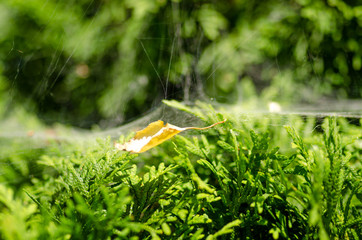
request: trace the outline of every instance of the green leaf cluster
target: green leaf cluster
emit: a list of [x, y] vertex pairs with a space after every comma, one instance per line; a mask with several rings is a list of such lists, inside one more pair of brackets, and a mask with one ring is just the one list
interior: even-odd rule
[[43, 1], [1, 0], [0, 5], [0, 89], [0, 114], [19, 106], [36, 113], [48, 124], [57, 121], [87, 128], [103, 120], [108, 120], [107, 125], [115, 125], [114, 120], [128, 120], [144, 112], [163, 99], [177, 99], [192, 100], [196, 97], [209, 97], [221, 102], [233, 103], [255, 97], [257, 91], [264, 100], [283, 102], [312, 102], [323, 96], [337, 96], [341, 98], [360, 98], [362, 94], [360, 75], [362, 64], [361, 32], [362, 22], [361, 0], [350, 1], [336, 0], [305, 0], [281, 1], [277, 0], [253, 1], [236, 1], [161, 0], [115, 1], [85, 0]]
[[173, 101], [165, 101], [169, 105], [195, 115], [207, 125], [228, 118], [226, 122], [204, 132], [190, 131], [189, 135], [181, 135], [145, 153], [137, 155], [118, 151], [113, 147], [110, 138], [87, 144], [71, 142], [49, 142], [38, 149], [26, 148], [19, 151], [21, 144], [2, 141], [5, 150], [0, 160], [0, 239], [7, 239], [307, 239], [361, 239], [362, 218], [361, 213], [361, 127], [350, 124], [344, 119], [333, 117], [324, 119], [321, 130], [315, 131], [314, 119], [295, 116], [270, 115], [266, 116], [248, 116], [215, 111], [211, 106], [200, 102], [192, 107]]

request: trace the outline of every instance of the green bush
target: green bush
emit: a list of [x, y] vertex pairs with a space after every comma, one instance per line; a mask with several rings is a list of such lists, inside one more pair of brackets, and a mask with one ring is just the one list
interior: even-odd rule
[[105, 125], [116, 125], [144, 112], [165, 98], [187, 100], [209, 96], [221, 102], [232, 103], [246, 98], [251, 94], [244, 89], [251, 81], [264, 99], [290, 102], [313, 101], [321, 96], [360, 98], [362, 92], [360, 77], [362, 49], [359, 45], [361, 37], [362, 14], [361, 1], [324, 0], [266, 1], [230, 1], [226, 2], [161, 0], [123, 1], [107, 1], [91, 0], [75, 1], [35, 0], [31, 1], [5, 0], [0, 3], [0, 26], [2, 30], [0, 49], [1, 96], [11, 92], [10, 110], [13, 105], [24, 106], [30, 111], [38, 113], [41, 119], [49, 123], [57, 121], [88, 128], [101, 120], [109, 120]]
[[[180, 136], [142, 154], [131, 154], [115, 150], [110, 139], [100, 139], [96, 142], [48, 142], [40, 148], [21, 148], [24, 144], [12, 145], [1, 139], [3, 149], [10, 149], [1, 156], [0, 189], [0, 239], [7, 239], [182, 239], [361, 239], [362, 218], [361, 213], [361, 127], [349, 124], [345, 119], [325, 118], [320, 131], [315, 131], [315, 119], [281, 115], [255, 116], [236, 115], [217, 112], [206, 104], [198, 103], [198, 107], [188, 107], [174, 101], [167, 101], [166, 104], [179, 108], [196, 116], [207, 124], [227, 118], [228, 122], [203, 132]], [[292, 121], [293, 125], [282, 126]]]

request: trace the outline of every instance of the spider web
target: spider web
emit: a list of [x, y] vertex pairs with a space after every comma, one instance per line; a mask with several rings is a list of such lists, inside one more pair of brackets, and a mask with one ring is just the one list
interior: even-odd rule
[[[184, 112], [168, 107], [160, 103], [161, 99], [152, 106], [151, 105], [149, 111], [129, 120], [127, 122], [122, 122], [122, 117], [115, 116], [113, 123], [122, 126], [105, 129], [85, 130], [76, 128], [50, 127], [39, 126], [37, 123], [35, 127], [18, 125], [15, 118], [7, 119], [1, 123], [2, 129], [0, 133], [0, 138], [9, 140], [23, 138], [30, 139], [35, 142], [51, 139], [70, 141], [86, 141], [100, 137], [110, 136], [115, 140], [121, 135], [126, 135], [133, 131], [138, 130], [159, 119], [181, 127], [188, 126], [199, 126], [201, 122], [193, 116]], [[251, 104], [249, 106], [240, 100], [234, 105], [219, 104], [211, 97], [205, 97], [206, 93], [200, 93], [200, 86], [203, 81], [201, 76], [193, 76], [193, 81], [197, 83], [196, 89], [190, 89], [190, 80], [187, 80], [183, 90], [186, 103], [191, 103], [199, 98], [211, 103], [226, 112], [230, 112], [244, 117], [243, 121], [251, 121], [248, 117], [256, 116], [266, 118], [272, 118], [276, 115], [289, 115], [310, 116], [318, 118], [323, 118], [329, 116], [334, 116], [348, 118], [351, 123], [358, 124], [362, 114], [362, 100], [346, 100], [322, 99], [316, 104], [311, 105], [303, 104], [284, 106], [272, 102]], [[176, 35], [166, 37], [170, 39], [171, 49], [169, 56], [167, 78], [163, 80], [159, 71], [157, 63], [150, 58], [149, 49], [145, 43], [149, 40], [158, 40], [151, 36], [144, 36], [138, 39], [140, 46], [143, 50], [144, 54], [142, 61], [148, 61], [154, 71], [155, 75], [158, 80], [158, 87], [163, 93], [163, 99], [172, 99], [172, 94], [169, 89], [171, 73], [171, 67], [175, 64], [176, 52], [183, 51], [177, 42], [180, 38]], [[46, 63], [48, 67], [36, 90], [41, 92], [47, 86], [54, 86], [59, 79], [60, 75], [70, 67], [70, 60], [87, 36], [85, 34], [75, 45], [69, 56], [60, 67], [60, 55], [65, 51], [60, 38], [58, 47], [55, 50], [50, 62]], [[12, 96], [14, 87], [13, 86], [19, 77], [19, 73], [26, 64], [33, 57], [30, 54], [27, 58], [23, 58], [21, 49], [17, 49], [14, 40], [7, 55], [18, 54], [21, 56], [17, 64], [17, 70], [15, 75], [12, 80], [9, 94]], [[205, 78], [212, 81], [212, 85], [214, 89], [216, 84], [215, 77], [221, 67], [224, 67], [225, 61], [221, 58], [213, 64], [211, 71]], [[51, 14], [50, 21], [55, 21], [59, 1], [57, 1]], [[199, 40], [204, 37], [201, 33], [200, 38], [195, 40], [199, 45], [196, 55], [205, 50], [200, 47], [201, 40]], [[89, 21], [85, 29], [91, 29], [94, 24], [94, 18]], [[54, 72], [57, 66], [61, 68], [54, 78], [50, 78]], [[241, 43], [235, 47], [234, 51], [239, 51], [244, 42], [242, 40]], [[158, 39], [162, 45], [166, 38], [164, 35]], [[91, 0], [88, 5], [85, 12], [90, 8], [95, 0]], [[34, 40], [36, 36], [30, 36], [29, 41]], [[276, 64], [280, 72], [278, 60], [276, 57]], [[45, 1], [42, 8], [46, 7], [48, 1]], [[287, 124], [287, 122], [280, 122], [280, 126]], [[42, 94], [49, 94], [49, 89]], [[24, 106], [28, 104], [29, 100], [24, 102]], [[43, 34], [39, 30], [38, 35]], [[159, 47], [161, 52], [163, 46]], [[252, 35], [248, 37], [251, 39]]]

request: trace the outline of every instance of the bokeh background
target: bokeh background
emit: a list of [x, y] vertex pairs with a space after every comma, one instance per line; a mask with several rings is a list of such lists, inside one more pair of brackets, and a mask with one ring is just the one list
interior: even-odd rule
[[178, 0], [26, 0], [1, 0], [0, 6], [0, 115], [2, 119], [23, 116], [30, 122], [30, 115], [48, 124], [56, 122], [89, 129], [96, 124], [105, 128], [119, 125], [135, 118], [159, 105], [162, 99], [174, 99], [191, 102], [197, 99], [219, 103], [238, 104], [254, 98], [288, 104], [304, 103], [312, 104], [320, 98], [345, 99], [360, 99], [362, 95], [362, 0], [295, 0], [285, 1], [275, 0], [255, 1], [233, 0], [224, 1]]

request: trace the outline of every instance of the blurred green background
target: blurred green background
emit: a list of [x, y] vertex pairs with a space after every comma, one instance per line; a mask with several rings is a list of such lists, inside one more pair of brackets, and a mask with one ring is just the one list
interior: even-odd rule
[[264, 100], [290, 103], [312, 103], [323, 96], [338, 99], [362, 98], [362, 84], [362, 0], [305, 0], [283, 1], [276, 0], [254, 1], [232, 0], [225, 1], [177, 0], [126, 0], [120, 1], [94, 0], [1, 0], [0, 8], [0, 116], [5, 119], [21, 109], [49, 124], [56, 122], [86, 128], [98, 124], [102, 127], [111, 127], [134, 118], [158, 105], [162, 99], [175, 99], [187, 101], [211, 99], [221, 103], [240, 103], [256, 96]]

